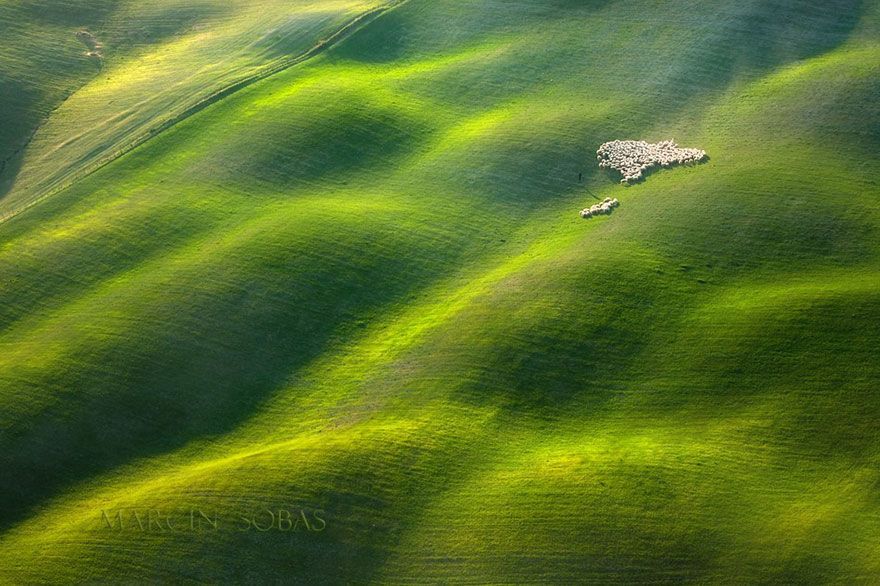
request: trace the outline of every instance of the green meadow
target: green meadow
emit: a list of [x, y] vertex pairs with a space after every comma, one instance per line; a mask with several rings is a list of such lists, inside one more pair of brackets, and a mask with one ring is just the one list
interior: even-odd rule
[[[878, 583], [880, 568], [880, 3], [873, 0], [255, 0], [0, 0], [0, 455], [0, 584], [269, 584]], [[596, 164], [595, 151], [605, 140], [668, 140], [709, 152], [705, 164], [658, 171], [628, 188]], [[609, 196], [621, 199], [615, 213], [581, 220], [577, 211]]]

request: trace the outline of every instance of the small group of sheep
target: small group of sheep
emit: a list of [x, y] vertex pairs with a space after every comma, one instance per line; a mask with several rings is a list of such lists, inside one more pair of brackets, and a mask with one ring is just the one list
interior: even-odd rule
[[75, 33], [76, 38], [86, 46], [88, 50], [85, 54], [89, 57], [101, 59], [103, 57], [102, 52], [103, 46], [93, 34], [86, 30], [81, 30]]
[[613, 169], [621, 173], [623, 177], [620, 183], [627, 184], [640, 179], [645, 171], [655, 166], [668, 167], [678, 164], [687, 164], [703, 161], [707, 156], [705, 151], [693, 148], [679, 148], [673, 140], [662, 141], [658, 143], [648, 143], [644, 141], [627, 141], [615, 140], [601, 145], [597, 152], [597, 157], [600, 167]]
[[605, 198], [602, 203], [595, 204], [588, 208], [584, 208], [580, 213], [581, 218], [589, 218], [594, 215], [609, 214], [611, 213], [613, 209], [619, 205], [619, 201], [615, 198]]

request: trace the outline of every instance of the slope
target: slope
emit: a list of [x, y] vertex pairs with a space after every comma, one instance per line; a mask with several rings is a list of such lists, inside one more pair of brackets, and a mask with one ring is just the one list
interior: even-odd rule
[[[876, 196], [878, 44], [874, 4], [638, 2], [422, 2], [410, 0], [321, 56], [228, 96], [1, 226], [0, 389], [3, 523], [0, 564], [6, 581], [119, 581], [124, 568], [130, 581], [492, 582], [609, 581], [877, 579], [877, 458], [878, 257]], [[709, 150], [708, 165], [660, 173], [625, 191], [592, 165], [591, 151], [607, 138], [668, 138]], [[99, 512], [120, 509], [206, 510], [223, 518], [220, 531], [107, 531]], [[265, 508], [321, 508], [329, 519], [321, 533], [238, 531], [236, 514]], [[613, 216], [584, 223], [575, 213], [588, 201], [613, 194], [623, 202]]]
[[[312, 55], [382, 12], [386, 4], [364, 0], [331, 2], [261, 0], [257, 2], [226, 2], [165, 0], [150, 3], [118, 1], [85, 6], [80, 2], [46, 5], [38, 0], [23, 0], [5, 8], [4, 22], [16, 23], [17, 51], [8, 57], [3, 71], [10, 87], [6, 99], [20, 101], [5, 108], [8, 132], [21, 128], [8, 142], [15, 152], [2, 176], [0, 210], [5, 218], [97, 168], [213, 100]], [[61, 101], [58, 96], [62, 82], [69, 86]], [[88, 51], [96, 43], [100, 51]], [[38, 101], [33, 94], [48, 96]]]

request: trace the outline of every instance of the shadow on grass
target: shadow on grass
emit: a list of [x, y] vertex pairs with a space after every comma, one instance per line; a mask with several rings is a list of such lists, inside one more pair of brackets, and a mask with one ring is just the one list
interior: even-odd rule
[[[120, 334], [112, 344], [77, 345], [72, 356], [46, 370], [5, 375], [2, 386], [67, 397], [29, 418], [17, 421], [0, 436], [0, 504], [0, 528], [7, 528], [27, 517], [40, 502], [83, 480], [109, 471], [134, 460], [168, 452], [196, 439], [206, 440], [230, 431], [253, 413], [298, 370], [347, 334], [345, 328], [427, 282], [448, 264], [442, 261], [429, 268], [416, 258], [381, 251], [381, 246], [365, 244], [362, 252], [372, 260], [353, 267], [343, 256], [322, 264], [292, 249], [286, 254], [261, 261], [268, 264], [239, 278], [220, 295], [192, 290], [184, 305], [176, 304], [133, 325], [132, 335]], [[312, 254], [334, 255], [330, 250], [312, 250]], [[327, 240], [326, 247], [339, 246]]]
[[639, 179], [625, 183], [621, 183], [622, 176], [618, 171], [606, 168], [602, 169], [603, 174], [610, 180], [612, 180], [625, 187], [641, 184], [646, 182], [648, 177], [662, 171], [673, 170], [683, 167], [696, 167], [701, 166], [710, 162], [711, 157], [707, 155], [704, 159], [698, 162], [672, 165], [666, 167], [658, 165], [653, 166], [643, 171], [642, 175]]

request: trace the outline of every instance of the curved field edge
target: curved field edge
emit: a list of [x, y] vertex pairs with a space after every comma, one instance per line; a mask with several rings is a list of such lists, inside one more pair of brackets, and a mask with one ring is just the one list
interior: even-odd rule
[[[330, 246], [396, 232], [401, 241], [386, 252], [367, 245], [361, 257], [393, 258], [404, 245], [414, 262], [355, 274], [387, 284], [392, 274], [415, 275], [417, 266], [431, 261], [418, 286], [354, 309], [367, 331], [344, 329], [313, 357], [306, 357], [231, 433], [195, 439], [190, 445], [87, 481], [2, 537], [13, 578], [109, 579], [136, 555], [159, 561], [140, 567], [150, 577], [203, 580], [195, 561], [207, 541], [218, 561], [209, 570], [217, 579], [301, 575], [326, 579], [564, 581], [579, 578], [642, 580], [651, 575], [705, 580], [738, 575], [783, 580], [876, 576], [876, 438], [871, 431], [878, 405], [871, 386], [876, 379], [877, 260], [875, 190], [862, 166], [864, 143], [806, 144], [802, 137], [848, 126], [850, 119], [832, 116], [847, 95], [871, 89], [873, 47], [843, 48], [735, 88], [706, 104], [696, 130], [691, 110], [655, 132], [683, 129], [715, 155], [709, 166], [659, 175], [626, 193], [619, 213], [589, 226], [573, 216], [586, 195], [573, 183], [537, 204], [472, 175], [482, 200], [450, 181], [443, 201], [412, 190], [441, 163], [468, 172], [468, 157], [489, 171], [500, 168], [496, 153], [508, 147], [507, 164], [518, 160], [561, 138], [535, 132], [535, 117], [556, 133], [571, 119], [553, 117], [561, 101], [541, 107], [534, 98], [495, 104], [466, 120], [453, 108], [438, 130], [414, 114], [423, 104], [391, 106], [408, 128], [424, 128], [426, 140], [397, 175], [378, 157], [380, 173], [356, 168], [371, 189], [369, 203], [357, 199], [359, 185], [308, 197], [315, 183], [284, 191], [293, 200], [264, 202], [255, 213], [229, 200], [214, 206], [240, 214], [181, 247], [177, 262], [227, 271], [259, 249], [277, 258], [278, 244], [296, 242], [295, 252], [322, 250], [310, 262], [343, 271], [354, 250], [327, 259]], [[326, 507], [334, 530], [312, 540], [223, 533], [194, 540], [193, 535], [109, 535], [100, 528], [99, 508], [126, 506], [253, 508], [268, 501]], [[177, 278], [173, 252], [134, 273], [103, 282], [50, 318], [73, 324], [60, 330], [91, 346], [77, 331], [118, 332], [128, 323], [88, 313], [119, 297], [121, 310], [132, 311], [131, 297], [170, 286]], [[420, 69], [416, 66], [380, 77], [367, 107], [372, 122], [396, 100], [379, 89], [395, 77], [418, 84]], [[45, 330], [24, 313], [7, 333], [17, 349], [48, 347], [39, 337]], [[828, 90], [808, 121], [798, 120], [786, 105], [820, 83]], [[76, 217], [21, 237], [45, 241], [71, 230], [93, 230], [96, 218]], [[233, 560], [242, 549], [291, 564], [265, 573]], [[167, 302], [170, 315], [209, 273], [198, 272]], [[322, 219], [327, 235], [303, 233], [302, 221]], [[38, 568], [27, 559], [38, 552], [64, 562]], [[588, 186], [600, 196], [617, 191], [597, 176]], [[56, 347], [80, 360], [85, 354], [65, 339]], [[771, 119], [780, 131], [769, 143], [762, 130]], [[583, 123], [596, 136], [605, 112]], [[499, 137], [529, 137], [510, 149]], [[252, 275], [231, 276], [231, 284], [252, 283]], [[477, 237], [491, 234], [506, 241], [485, 243]], [[446, 248], [444, 265], [431, 255]], [[323, 283], [310, 301], [332, 289]], [[273, 191], [251, 187], [250, 197]]]
[[[34, 128], [28, 141], [18, 151], [23, 160], [18, 163], [17, 176], [6, 177], [11, 187], [4, 189], [2, 222], [73, 184], [205, 107], [249, 85], [314, 57], [404, 0], [394, 0], [356, 13], [345, 20], [334, 18], [315, 27], [304, 26], [303, 35], [308, 43], [302, 48], [294, 46], [291, 54], [251, 56], [250, 62], [239, 56], [236, 63], [231, 57], [229, 70], [215, 73], [213, 78], [190, 80], [182, 77], [167, 79], [169, 72], [159, 71], [164, 86], [152, 87], [139, 70], [151, 70], [151, 62], [172, 61], [164, 53], [161, 37], [153, 41], [158, 46], [118, 48], [118, 58], [98, 71], [102, 78], [87, 84], [66, 97], [42, 124]], [[214, 55], [207, 49], [192, 48], [190, 38], [204, 35], [198, 22], [174, 43], [181, 46], [179, 58], [187, 58], [192, 68]], [[133, 96], [127, 83], [140, 93], [153, 92], [149, 97]], [[201, 63], [201, 69], [217, 69], [217, 64]], [[272, 13], [273, 8], [267, 5], [263, 10]], [[126, 107], [113, 105], [118, 100]]]

